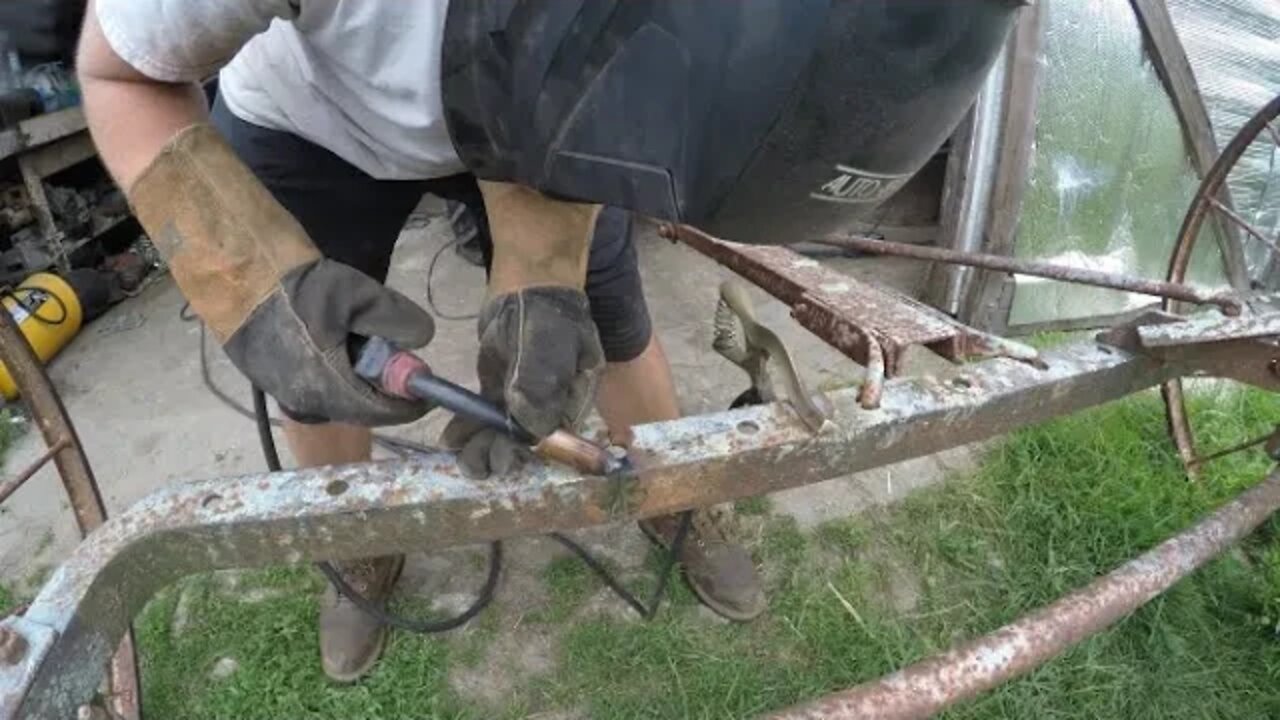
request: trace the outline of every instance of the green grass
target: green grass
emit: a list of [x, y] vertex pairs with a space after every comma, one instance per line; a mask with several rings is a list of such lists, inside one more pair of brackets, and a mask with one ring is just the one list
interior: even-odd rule
[[767, 496], [756, 496], [737, 501], [734, 505], [735, 511], [737, 514], [745, 516], [764, 516], [770, 513], [772, 505], [770, 498]]
[[[554, 559], [548, 564], [543, 573], [543, 579], [549, 593], [549, 601], [546, 610], [534, 618], [538, 622], [557, 624], [567, 619], [597, 586], [589, 569], [575, 556], [562, 556]], [[616, 572], [616, 568], [610, 567], [612, 571]]]
[[[993, 450], [977, 475], [916, 494], [894, 508], [802, 532], [789, 517], [768, 516], [756, 551], [770, 585], [771, 611], [746, 627], [709, 622], [682, 585], [651, 624], [584, 612], [584, 599], [598, 592], [596, 581], [572, 560], [554, 560], [541, 576], [550, 598], [546, 612], [525, 615], [526, 629], [556, 633], [558, 668], [520, 681], [517, 698], [500, 708], [459, 696], [447, 681], [450, 667], [486, 663], [485, 648], [511, 625], [488, 619], [459, 636], [427, 640], [398, 633], [377, 672], [358, 686], [337, 689], [322, 681], [316, 660], [313, 596], [320, 582], [306, 570], [273, 571], [250, 576], [250, 581], [286, 591], [251, 606], [228, 599], [212, 578], [198, 578], [154, 601], [139, 624], [148, 704], [157, 717], [215, 718], [266, 717], [397, 718], [515, 717], [562, 709], [596, 718], [747, 717], [867, 680], [999, 626], [1075, 588], [1183, 528], [1260, 477], [1270, 465], [1260, 453], [1235, 455], [1208, 466], [1200, 483], [1186, 482], [1168, 444], [1158, 399], [1149, 394], [1018, 433]], [[948, 718], [1280, 718], [1280, 524], [1275, 522], [1115, 627], [1034, 672], [947, 714]], [[1236, 441], [1280, 422], [1280, 406], [1259, 392], [1193, 398], [1205, 443]], [[236, 657], [241, 669], [224, 681], [209, 681], [209, 668], [226, 656]], [[184, 592], [189, 626], [177, 635], [171, 619]]]
[[[310, 570], [270, 570], [246, 575], [238, 589], [266, 587], [283, 591], [256, 603], [237, 602], [212, 576], [190, 579], [152, 602], [136, 627], [142, 648], [145, 701], [149, 715], [162, 718], [275, 718], [324, 717], [365, 719], [402, 717], [445, 718], [470, 717], [457, 704], [443, 679], [449, 652], [445, 646], [404, 635], [394, 635], [383, 664], [363, 684], [346, 688], [328, 684], [319, 669], [315, 621], [319, 580]], [[219, 681], [210, 679], [211, 668], [222, 658], [234, 657], [241, 667], [229, 677]], [[181, 632], [175, 632], [173, 616], [182, 602], [187, 623]]]
[[12, 445], [22, 432], [22, 427], [14, 423], [14, 414], [12, 409], [6, 407], [0, 409], [0, 460], [3, 460]]

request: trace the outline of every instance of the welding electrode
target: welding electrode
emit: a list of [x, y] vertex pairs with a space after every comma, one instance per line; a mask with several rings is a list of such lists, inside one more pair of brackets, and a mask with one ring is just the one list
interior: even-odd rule
[[520, 443], [532, 446], [536, 454], [546, 459], [568, 465], [582, 472], [597, 475], [607, 475], [622, 468], [622, 461], [612, 456], [608, 450], [565, 430], [558, 430], [540, 440], [501, 410], [478, 394], [433, 374], [424, 361], [411, 353], [401, 350], [383, 338], [370, 338], [359, 351], [354, 368], [357, 374], [388, 394], [427, 401], [502, 433]]

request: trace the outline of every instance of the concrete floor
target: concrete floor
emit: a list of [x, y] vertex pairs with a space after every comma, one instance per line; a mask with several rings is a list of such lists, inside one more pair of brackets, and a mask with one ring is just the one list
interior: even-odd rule
[[[87, 327], [50, 366], [50, 372], [79, 431], [111, 512], [118, 512], [151, 491], [174, 482], [260, 472], [264, 466], [253, 425], [215, 399], [201, 383], [198, 351], [199, 325], [179, 319], [182, 298], [169, 278], [161, 277], [136, 298], [124, 302]], [[711, 350], [712, 318], [719, 282], [731, 274], [686, 248], [669, 243], [649, 233], [638, 239], [650, 309], [676, 375], [682, 408], [687, 414], [721, 410], [747, 386], [746, 376]], [[0, 581], [21, 594], [28, 593], [77, 543], [73, 519], [51, 465], [0, 507]], [[805, 527], [891, 500], [969, 465], [972, 453], [962, 450], [775, 495], [774, 511], [790, 513]], [[857, 380], [862, 370], [790, 321], [786, 307], [756, 292], [761, 319], [785, 338], [811, 388], [830, 389]], [[411, 219], [394, 258], [391, 285], [424, 302], [426, 272], [434, 251], [453, 237], [447, 223], [424, 212]], [[474, 387], [474, 322], [440, 320], [436, 339], [425, 354], [437, 372]], [[452, 315], [474, 312], [483, 296], [483, 273], [446, 251], [437, 267], [435, 296], [441, 310]], [[850, 274], [916, 292], [921, 268], [904, 260], [826, 260]], [[625, 565], [640, 564], [646, 547], [638, 532], [628, 525], [589, 532], [588, 543]], [[558, 551], [550, 542], [526, 541], [526, 548], [511, 551], [506, 583], [519, 585]], [[421, 558], [414, 561], [405, 587], [412, 591], [449, 594], [436, 559]], [[248, 385], [213, 346], [208, 353], [216, 382], [248, 405]], [[4, 472], [10, 474], [44, 450], [40, 439], [30, 432], [16, 443], [6, 459]], [[431, 443], [447, 418], [442, 414], [391, 432], [416, 441]], [[461, 591], [478, 583], [466, 577], [458, 579]], [[920, 354], [920, 368], [941, 361]], [[467, 597], [439, 598], [444, 604]]]

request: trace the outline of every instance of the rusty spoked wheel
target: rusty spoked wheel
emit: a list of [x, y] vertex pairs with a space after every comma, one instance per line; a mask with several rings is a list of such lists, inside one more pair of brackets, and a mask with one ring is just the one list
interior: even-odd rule
[[[10, 374], [30, 415], [32, 423], [41, 433], [48, 449], [30, 465], [12, 478], [0, 482], [0, 503], [5, 500], [49, 462], [53, 462], [66, 492], [82, 538], [104, 523], [107, 517], [105, 505], [79, 438], [60, 398], [41, 363], [17, 324], [5, 309], [0, 308], [0, 359]], [[125, 636], [107, 668], [106, 703], [111, 715], [122, 720], [140, 720], [142, 712], [137, 658], [133, 634], [131, 629]]]
[[[1222, 259], [1227, 278], [1235, 290], [1244, 293], [1280, 290], [1280, 233], [1257, 227], [1232, 203], [1229, 180], [1243, 158], [1252, 152], [1269, 152], [1273, 166], [1280, 164], [1280, 97], [1279, 95], [1248, 121], [1225, 148], [1201, 183], [1184, 219], [1170, 262], [1167, 279], [1173, 282], [1185, 282], [1206, 221], [1212, 222], [1218, 231]], [[1221, 448], [1198, 449], [1183, 382], [1173, 379], [1162, 386], [1170, 434], [1189, 475], [1194, 478], [1204, 460], [1224, 452]], [[1165, 300], [1162, 308], [1167, 312], [1183, 313], [1188, 310], [1178, 301]], [[1262, 257], [1250, 272], [1249, 257]]]

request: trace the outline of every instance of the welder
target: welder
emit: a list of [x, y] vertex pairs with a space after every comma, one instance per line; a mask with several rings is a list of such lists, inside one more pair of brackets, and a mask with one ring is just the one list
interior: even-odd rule
[[[371, 427], [412, 422], [432, 409], [431, 404], [384, 394], [352, 372], [351, 337], [382, 337], [403, 348], [424, 348], [433, 338], [433, 319], [412, 301], [383, 285], [399, 230], [424, 192], [463, 204], [476, 215], [488, 258], [488, 294], [478, 319], [480, 393], [537, 438], [578, 424], [594, 402], [616, 443], [626, 444], [631, 426], [679, 415], [672, 374], [645, 308], [628, 212], [692, 223], [744, 240], [777, 242], [837, 227], [892, 195], [942, 143], [969, 106], [1006, 33], [1017, 2], [755, 0], [751, 2], [520, 0], [91, 0], [77, 62], [89, 125], [100, 152], [187, 299], [238, 368], [281, 406], [289, 449], [302, 466], [369, 460]], [[761, 584], [749, 554], [700, 515], [678, 559], [701, 600], [731, 620], [750, 620], [766, 608]], [[382, 625], [329, 588], [320, 610], [320, 647], [324, 671], [336, 681], [352, 681], [371, 669], [386, 639]], [[442, 435], [469, 475], [517, 477], [528, 448], [489, 428], [455, 416]], [[404, 563], [401, 556], [340, 564], [344, 580], [368, 598], [385, 601]], [[678, 523], [663, 517], [643, 526], [659, 543], [671, 543]], [[219, 97], [210, 111], [196, 83], [220, 70]]]

